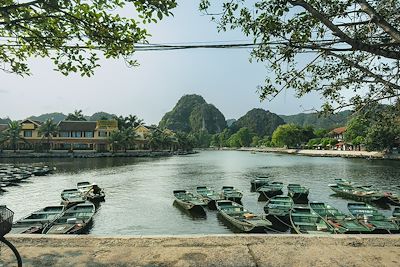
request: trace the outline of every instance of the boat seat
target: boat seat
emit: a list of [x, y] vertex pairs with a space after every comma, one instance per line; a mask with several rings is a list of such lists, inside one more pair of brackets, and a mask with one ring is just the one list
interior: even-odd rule
[[315, 223], [303, 222], [295, 222], [295, 225], [302, 226], [315, 226]]

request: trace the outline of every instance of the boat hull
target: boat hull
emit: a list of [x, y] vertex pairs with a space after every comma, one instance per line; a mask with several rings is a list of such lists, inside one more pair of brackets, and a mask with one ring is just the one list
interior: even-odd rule
[[282, 195], [283, 193], [283, 191], [281, 190], [276, 190], [274, 191], [258, 191], [259, 193], [258, 201], [266, 201], [273, 197], [278, 195]]
[[202, 205], [195, 205], [189, 202], [185, 202], [179, 199], [175, 199], [175, 203], [180, 207], [192, 213], [200, 215], [205, 215], [206, 213]]

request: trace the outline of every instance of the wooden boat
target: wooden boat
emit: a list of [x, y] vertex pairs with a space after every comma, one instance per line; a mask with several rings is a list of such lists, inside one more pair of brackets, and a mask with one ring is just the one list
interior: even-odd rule
[[308, 206], [297, 206], [295, 205], [292, 209], [290, 213], [290, 219], [292, 227], [292, 232], [300, 234], [330, 234], [334, 233], [334, 229], [328, 224], [316, 213]]
[[82, 195], [86, 196], [87, 200], [94, 202], [104, 201], [105, 197], [105, 193], [104, 190], [98, 187], [97, 184], [84, 181], [86, 182], [79, 182], [77, 183], [77, 187], [78, 191], [80, 191]]
[[291, 227], [290, 218], [290, 212], [294, 204], [292, 199], [287, 196], [275, 196], [270, 198], [266, 205], [264, 206], [264, 210], [266, 214], [267, 219], [272, 222], [272, 228], [281, 232], [286, 231]]
[[235, 202], [228, 200], [221, 200], [217, 201], [216, 205], [220, 215], [225, 219], [225, 221], [229, 223], [229, 226], [233, 226], [237, 230], [241, 232], [252, 233], [265, 233], [268, 228], [272, 226], [272, 223], [268, 220], [249, 211], [243, 208], [243, 206]]
[[93, 217], [95, 213], [95, 207], [93, 203], [89, 202], [78, 204], [70, 208], [63, 213], [60, 217], [55, 220], [48, 226], [44, 230], [44, 234], [81, 234], [87, 232], [92, 222]]
[[396, 206], [400, 206], [400, 194], [399, 194], [392, 192], [384, 192], [383, 194], [385, 198], [385, 201], [389, 204]]
[[399, 226], [394, 222], [382, 214], [375, 208], [365, 203], [348, 203], [348, 208], [350, 212], [360, 223], [369, 227], [374, 227], [373, 233], [395, 233], [399, 232]]
[[199, 214], [204, 214], [205, 216], [205, 211], [203, 207], [204, 206], [206, 205], [202, 198], [191, 193], [185, 190], [174, 190], [173, 193], [175, 197], [175, 201], [179, 206], [188, 211]]
[[351, 216], [345, 214], [341, 212], [335, 208], [329, 205], [322, 202], [310, 202], [310, 206], [312, 210], [322, 217], [325, 221], [333, 227], [335, 232], [338, 233], [354, 234], [361, 233], [369, 233], [373, 231], [375, 227], [370, 227], [360, 223], [357, 219]]
[[198, 186], [196, 189], [197, 194], [200, 195], [203, 200], [207, 205], [209, 209], [215, 210], [216, 208], [216, 201], [224, 199], [222, 195], [217, 193], [213, 190], [205, 186]]
[[289, 184], [287, 188], [288, 188], [288, 196], [290, 196], [296, 204], [301, 204], [308, 203], [308, 201], [309, 189], [305, 187], [298, 184]]
[[393, 212], [392, 214], [394, 222], [396, 222], [399, 227], [400, 227], [400, 208], [398, 207], [396, 207]]
[[265, 201], [269, 199], [274, 196], [283, 194], [282, 187], [283, 189], [283, 183], [281, 182], [272, 182], [270, 183], [262, 186], [257, 189], [257, 191], [259, 194], [258, 201]]
[[385, 201], [385, 195], [381, 192], [374, 190], [369, 187], [359, 186], [360, 187], [355, 187], [335, 185], [329, 185], [330, 188], [339, 196], [344, 197], [342, 198], [352, 199], [357, 201], [368, 202], [374, 202]]
[[235, 202], [239, 204], [241, 204], [241, 200], [243, 196], [243, 194], [232, 186], [223, 186], [222, 189], [222, 194], [225, 200], [230, 200]]
[[61, 204], [66, 206], [70, 206], [85, 202], [87, 198], [86, 197], [86, 196], [81, 193], [78, 189], [66, 189], [61, 192], [61, 196], [62, 200]]
[[267, 177], [257, 177], [259, 178], [255, 178], [251, 180], [251, 191], [254, 192], [260, 187], [264, 185], [267, 185], [270, 181], [271, 180]]
[[42, 232], [45, 227], [59, 216], [61, 215], [64, 210], [64, 206], [58, 205], [60, 206], [49, 206], [34, 212], [27, 216], [19, 220], [14, 223], [12, 228], [11, 233], [18, 234], [42, 233]]

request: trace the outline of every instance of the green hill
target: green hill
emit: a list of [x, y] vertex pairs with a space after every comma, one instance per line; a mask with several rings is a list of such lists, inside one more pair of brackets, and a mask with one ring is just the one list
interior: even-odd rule
[[174, 131], [193, 132], [197, 132], [204, 130], [211, 134], [218, 133], [222, 131], [226, 126], [225, 116], [213, 105], [206, 102], [203, 97], [194, 94], [192, 95], [185, 95], [180, 99], [172, 110], [164, 115], [159, 124], [159, 127], [170, 129]]
[[0, 124], [8, 124], [11, 120], [8, 118], [0, 118]]
[[325, 117], [317, 113], [300, 113], [300, 114], [285, 116], [287, 115], [278, 115], [287, 123], [292, 123], [301, 126], [312, 126], [316, 128], [332, 129], [338, 127], [345, 126], [351, 115], [353, 111], [346, 110], [348, 111], [344, 111]]
[[28, 118], [34, 120], [38, 121], [43, 122], [49, 119], [53, 119], [55, 123], [63, 120], [67, 117], [65, 114], [59, 112], [55, 112], [53, 113], [48, 113], [37, 116], [32, 116]]
[[266, 135], [271, 136], [274, 130], [280, 125], [285, 124], [284, 120], [274, 113], [258, 108], [256, 108], [251, 110], [244, 115], [235, 122], [234, 122], [230, 128], [235, 132], [239, 130], [240, 128], [244, 127], [248, 128], [259, 136], [264, 136]]

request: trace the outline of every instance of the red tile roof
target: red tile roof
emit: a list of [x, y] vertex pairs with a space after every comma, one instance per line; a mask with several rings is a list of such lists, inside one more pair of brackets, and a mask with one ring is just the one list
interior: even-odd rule
[[336, 128], [331, 131], [336, 134], [341, 134], [345, 132], [346, 131], [346, 127], [338, 127], [340, 128]]

